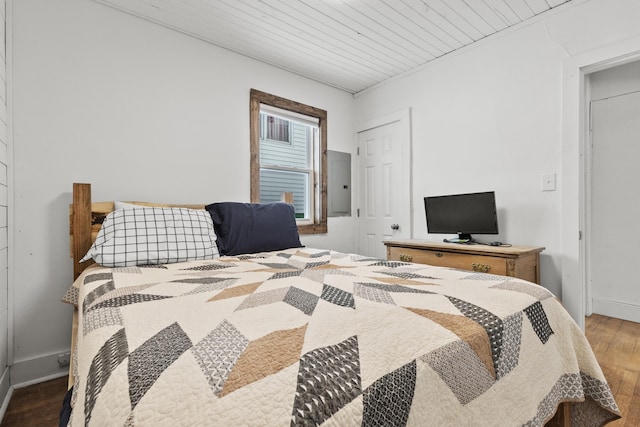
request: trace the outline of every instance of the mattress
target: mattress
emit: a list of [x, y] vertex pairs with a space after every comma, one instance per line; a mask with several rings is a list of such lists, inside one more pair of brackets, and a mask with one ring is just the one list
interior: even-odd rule
[[586, 338], [555, 296], [540, 286], [516, 278], [372, 258], [312, 248], [297, 249], [146, 267], [109, 268], [93, 266], [85, 270], [66, 293], [64, 300], [77, 306], [79, 319], [73, 368], [75, 378], [70, 426], [186, 426], [373, 425], [396, 426], [523, 425], [540, 427], [553, 416], [560, 402], [572, 402], [570, 414], [574, 426], [596, 426], [619, 417], [619, 410]]

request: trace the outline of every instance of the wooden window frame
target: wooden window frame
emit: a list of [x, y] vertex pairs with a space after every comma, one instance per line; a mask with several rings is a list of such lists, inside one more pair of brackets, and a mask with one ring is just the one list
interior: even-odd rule
[[260, 105], [266, 105], [316, 118], [318, 122], [320, 136], [319, 147], [319, 166], [314, 168], [316, 176], [315, 181], [319, 187], [319, 191], [313, 191], [314, 218], [312, 218], [312, 223], [298, 224], [298, 230], [300, 234], [320, 234], [327, 233], [327, 112], [324, 110], [266, 93], [252, 88], [250, 94], [250, 195], [252, 203], [259, 203], [260, 199]]

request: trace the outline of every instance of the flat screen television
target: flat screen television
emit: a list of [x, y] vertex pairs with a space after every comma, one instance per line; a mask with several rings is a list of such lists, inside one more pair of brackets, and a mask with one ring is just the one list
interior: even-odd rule
[[495, 191], [485, 192], [424, 197], [427, 226], [429, 233], [438, 234], [457, 234], [459, 238], [450, 240], [459, 243], [467, 243], [474, 242], [472, 234], [498, 234], [497, 212], [495, 198]]

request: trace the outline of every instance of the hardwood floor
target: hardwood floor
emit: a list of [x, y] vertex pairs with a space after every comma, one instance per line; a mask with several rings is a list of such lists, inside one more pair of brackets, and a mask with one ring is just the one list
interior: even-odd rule
[[610, 386], [624, 418], [608, 424], [609, 427], [635, 427], [640, 426], [640, 323], [636, 323], [594, 314], [586, 319], [585, 332]]
[[[610, 427], [640, 427], [640, 324], [599, 315], [593, 315], [586, 319], [586, 334], [614, 394], [622, 413], [623, 418], [608, 425]], [[38, 427], [57, 426], [59, 413], [67, 387], [67, 376], [57, 379], [15, 390], [0, 427]]]
[[58, 426], [59, 415], [62, 404], [67, 388], [68, 377], [66, 376], [60, 378], [14, 390], [9, 404], [0, 427], [49, 427]]

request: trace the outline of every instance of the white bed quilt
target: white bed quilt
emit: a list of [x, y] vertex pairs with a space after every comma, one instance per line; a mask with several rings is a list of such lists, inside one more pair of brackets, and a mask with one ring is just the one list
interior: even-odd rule
[[574, 426], [596, 426], [619, 417], [619, 411], [587, 340], [556, 298], [543, 287], [514, 278], [408, 263], [382, 260], [331, 251], [304, 248], [235, 257], [147, 267], [109, 268], [95, 266], [86, 270], [68, 291], [65, 300], [78, 305], [79, 317], [71, 426], [353, 426], [358, 425], [403, 426], [540, 426], [553, 416], [560, 401], [571, 401], [571, 416]]

